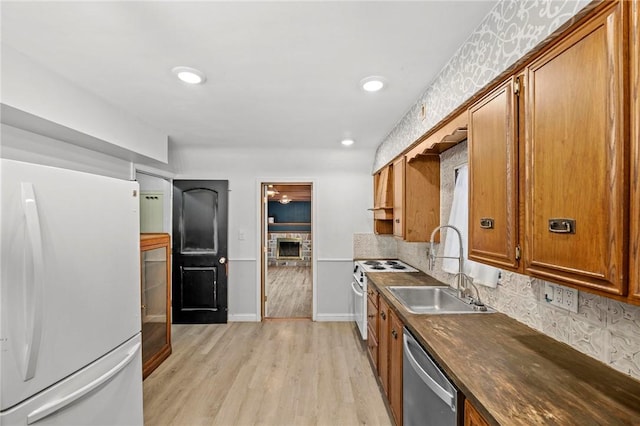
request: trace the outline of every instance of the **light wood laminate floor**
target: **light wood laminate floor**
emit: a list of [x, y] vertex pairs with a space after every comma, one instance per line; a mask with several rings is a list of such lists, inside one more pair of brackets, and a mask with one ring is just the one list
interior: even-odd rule
[[267, 272], [267, 278], [268, 282], [267, 291], [267, 317], [272, 318], [312, 318], [312, 286], [311, 267], [287, 266], [269, 266]]
[[367, 425], [392, 425], [365, 351], [357, 337], [353, 323], [336, 323], [301, 321], [273, 321], [258, 323], [239, 323], [208, 325], [173, 325], [173, 354], [144, 381], [144, 416], [146, 426], [165, 425], [272, 425], [283, 426], [330, 425], [334, 426]]

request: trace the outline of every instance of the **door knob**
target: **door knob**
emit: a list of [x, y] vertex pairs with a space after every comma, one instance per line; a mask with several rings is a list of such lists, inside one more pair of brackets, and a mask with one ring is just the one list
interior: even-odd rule
[[220, 257], [219, 262], [221, 264], [225, 264], [227, 260], [225, 257]]

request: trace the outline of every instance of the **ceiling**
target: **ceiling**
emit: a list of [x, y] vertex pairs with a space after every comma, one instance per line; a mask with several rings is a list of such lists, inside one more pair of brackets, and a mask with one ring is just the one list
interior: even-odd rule
[[[1, 1], [1, 34], [2, 42], [144, 122], [168, 135], [175, 147], [208, 146], [231, 148], [289, 148], [336, 149], [344, 136], [357, 141], [350, 149], [374, 149], [416, 101], [448, 60], [494, 5], [496, 1], [287, 1], [231, 1], [61, 2]], [[199, 68], [208, 76], [205, 85], [189, 86], [177, 80], [170, 70], [178, 65]], [[360, 89], [359, 80], [371, 75], [382, 75], [389, 85], [377, 93], [367, 93]]]
[[269, 196], [269, 201], [279, 201], [285, 198], [294, 201], [311, 201], [311, 185], [305, 184], [275, 184], [269, 185], [268, 190], [274, 191]]

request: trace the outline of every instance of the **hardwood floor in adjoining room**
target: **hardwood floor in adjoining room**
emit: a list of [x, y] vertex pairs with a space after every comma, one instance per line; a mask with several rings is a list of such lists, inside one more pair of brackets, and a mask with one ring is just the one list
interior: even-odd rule
[[239, 323], [208, 325], [173, 325], [173, 354], [144, 381], [144, 417], [146, 426], [165, 425], [276, 425], [280, 426], [333, 425], [392, 425], [365, 351], [357, 337], [352, 323], [329, 323], [305, 321], [278, 321], [258, 323]]
[[310, 267], [290, 266], [269, 266], [267, 272], [267, 317], [272, 318], [312, 318], [312, 280]]

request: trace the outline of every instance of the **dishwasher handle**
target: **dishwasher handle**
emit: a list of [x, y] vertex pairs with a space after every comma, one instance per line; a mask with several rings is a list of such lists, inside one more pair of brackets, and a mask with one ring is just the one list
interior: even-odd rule
[[456, 403], [454, 395], [443, 388], [419, 365], [412, 352], [410, 345], [409, 337], [405, 334], [403, 334], [403, 340], [404, 350], [410, 365], [423, 382], [443, 401], [455, 412], [456, 410]]

